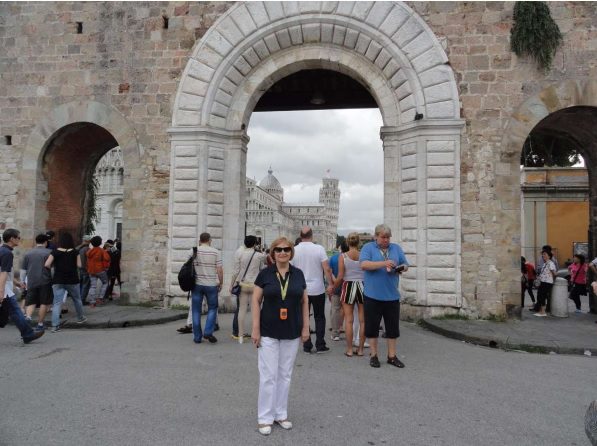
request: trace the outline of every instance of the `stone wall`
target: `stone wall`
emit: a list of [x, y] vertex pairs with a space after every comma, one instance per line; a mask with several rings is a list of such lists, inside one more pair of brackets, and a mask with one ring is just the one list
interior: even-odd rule
[[[166, 262], [170, 150], [167, 131], [172, 119], [172, 104], [180, 76], [194, 43], [232, 3], [184, 3], [148, 2], [127, 3], [69, 2], [47, 3], [1, 2], [0, 11], [0, 143], [6, 142], [5, 135], [11, 135], [12, 145], [0, 145], [0, 225], [7, 227], [14, 226], [20, 191], [26, 186], [18, 183], [17, 173], [22, 167], [22, 153], [34, 126], [60, 105], [73, 101], [97, 101], [114, 108], [132, 125], [142, 154], [139, 166], [124, 166], [128, 178], [135, 169], [147, 180], [144, 186], [132, 180], [128, 191], [135, 202], [135, 208], [124, 209], [124, 216], [141, 216], [141, 226], [134, 229], [140, 235], [133, 240], [124, 238], [125, 254], [122, 263], [127, 264], [126, 248], [138, 250], [138, 255], [128, 259], [130, 263], [143, 261], [142, 273], [134, 279], [143, 292], [138, 294], [139, 299], [160, 299], [164, 293]], [[82, 23], [82, 34], [77, 34], [77, 22]], [[40, 223], [31, 232], [46, 229]], [[165, 30], [165, 16], [169, 22]]]
[[519, 303], [520, 202], [520, 179], [519, 160], [521, 147], [514, 151], [505, 147], [504, 138], [511, 116], [524, 101], [548, 87], [569, 79], [583, 80], [596, 75], [597, 37], [594, 31], [597, 20], [597, 6], [595, 2], [549, 2], [550, 9], [564, 37], [563, 43], [554, 60], [552, 69], [545, 73], [538, 71], [532, 61], [519, 58], [510, 52], [509, 41], [514, 2], [411, 2], [410, 6], [422, 16], [445, 46], [448, 57], [457, 77], [462, 108], [461, 115], [466, 121], [461, 143], [462, 266], [462, 284], [463, 306], [473, 313], [479, 312], [483, 315], [502, 312], [506, 305]]
[[[2, 2], [0, 6], [0, 221], [0, 227], [16, 225], [17, 205], [26, 184], [20, 184], [17, 172], [24, 167], [22, 152], [34, 127], [57, 107], [71, 101], [96, 101], [116, 109], [132, 125], [139, 147], [139, 166], [125, 166], [125, 187], [136, 205], [124, 209], [124, 217], [138, 217], [137, 238], [129, 240], [137, 245], [138, 257], [126, 260], [127, 235], [124, 233], [125, 263], [143, 261], [142, 272], [134, 280], [138, 281], [140, 299], [160, 299], [165, 292], [167, 257], [170, 174], [170, 139], [167, 130], [171, 126], [174, 97], [189, 56], [196, 42], [233, 3], [160, 2], [116, 3], [57, 2], [53, 3]], [[466, 121], [460, 143], [460, 175], [462, 298], [455, 306], [473, 314], [502, 313], [508, 304], [517, 302], [519, 291], [518, 278], [520, 239], [520, 173], [518, 167], [519, 151], [504, 144], [505, 133], [513, 114], [522, 103], [547, 87], [569, 79], [584, 80], [595, 76], [597, 7], [595, 3], [550, 3], [550, 9], [564, 35], [564, 42], [549, 73], [539, 72], [532, 62], [519, 59], [508, 50], [513, 2], [413, 2], [408, 4], [423, 18], [442, 44], [457, 78], [461, 104], [461, 115]], [[142, 186], [130, 178], [144, 178]], [[77, 22], [82, 23], [82, 34], [77, 33]], [[6, 145], [8, 134], [13, 144]]]

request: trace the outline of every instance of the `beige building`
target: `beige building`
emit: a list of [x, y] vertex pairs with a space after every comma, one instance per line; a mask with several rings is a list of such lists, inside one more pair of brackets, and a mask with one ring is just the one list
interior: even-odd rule
[[[597, 106], [595, 2], [548, 2], [548, 7], [564, 38], [549, 69], [539, 70], [531, 59], [518, 57], [509, 49], [514, 2], [263, 2], [0, 2], [0, 228], [20, 227], [26, 250], [38, 230], [65, 228], [79, 234], [84, 220], [85, 186], [100, 158], [113, 147], [121, 147], [124, 166], [122, 212], [124, 296], [135, 302], [144, 300], [176, 302], [184, 298], [175, 277], [200, 233], [208, 230], [223, 253], [225, 271], [230, 272], [233, 253], [242, 241], [245, 225], [247, 134], [253, 111], [378, 107], [383, 121], [384, 219], [414, 265], [401, 280], [404, 317], [417, 317], [459, 312], [475, 317], [509, 312], [519, 304], [519, 255], [521, 248], [520, 152], [529, 133], [538, 127], [570, 136], [583, 152], [589, 171], [597, 169], [592, 156], [597, 139], [594, 111]], [[597, 184], [589, 178], [590, 232], [596, 232]], [[317, 85], [325, 85], [328, 102], [315, 101]], [[221, 298], [224, 308], [230, 300], [224, 293]]]

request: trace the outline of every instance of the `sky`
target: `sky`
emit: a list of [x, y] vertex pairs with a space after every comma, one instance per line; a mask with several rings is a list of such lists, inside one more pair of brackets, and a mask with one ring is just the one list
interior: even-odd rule
[[293, 111], [289, 112], [253, 112], [248, 129], [249, 141], [247, 159], [247, 176], [259, 181], [266, 175], [270, 166], [284, 189], [284, 202], [317, 202], [321, 180], [329, 168], [331, 177], [340, 179], [339, 186], [341, 191], [338, 233], [344, 235], [352, 231], [372, 232], [375, 225], [383, 222], [383, 151], [379, 131], [383, 123], [379, 109], [356, 109], [350, 110]]

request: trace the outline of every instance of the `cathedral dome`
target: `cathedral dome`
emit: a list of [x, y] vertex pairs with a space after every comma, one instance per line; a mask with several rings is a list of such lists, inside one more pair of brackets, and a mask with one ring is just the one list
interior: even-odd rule
[[259, 183], [259, 187], [263, 189], [269, 193], [277, 197], [281, 200], [283, 199], [283, 190], [281, 185], [278, 179], [273, 175], [273, 171], [270, 166], [270, 168], [268, 171], [268, 175], [263, 178]]

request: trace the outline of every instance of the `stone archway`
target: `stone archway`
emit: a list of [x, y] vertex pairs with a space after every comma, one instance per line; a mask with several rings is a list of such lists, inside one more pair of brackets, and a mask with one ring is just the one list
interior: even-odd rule
[[[33, 129], [23, 150], [22, 168], [19, 172], [19, 182], [22, 186], [19, 190], [16, 211], [16, 224], [27, 238], [33, 238], [37, 231], [45, 230], [48, 217], [47, 202], [47, 190], [48, 184], [42, 172], [43, 160], [48, 148], [56, 137], [60, 136], [62, 131], [81, 125], [91, 124], [110, 134], [121, 147], [125, 164], [131, 166], [140, 166], [140, 149], [135, 131], [122, 114], [115, 109], [102, 103], [91, 101], [76, 101], [61, 105], [49, 111], [45, 116]], [[136, 190], [143, 190], [143, 184], [146, 180], [141, 169], [137, 168], [127, 169], [124, 180], [124, 199], [123, 232], [126, 236], [122, 261], [123, 273], [127, 276], [125, 288], [126, 296], [133, 301], [137, 300], [142, 289], [141, 277], [143, 268], [141, 245], [143, 236], [138, 229], [141, 225], [142, 212], [138, 211], [143, 205], [136, 204], [132, 194]], [[82, 171], [91, 166], [81, 166]]]
[[[520, 233], [521, 226], [520, 203], [520, 154], [525, 141], [531, 131], [541, 123], [568, 110], [597, 107], [597, 80], [568, 80], [561, 83], [547, 87], [521, 104], [512, 115], [505, 132], [502, 147], [504, 166], [503, 173], [498, 181], [503, 185], [500, 189], [502, 193], [501, 199], [505, 213], [509, 214], [508, 221], [512, 222], [513, 231]], [[583, 133], [576, 136], [591, 143], [582, 150], [589, 176], [590, 230], [594, 243], [597, 238], [597, 182], [594, 177], [597, 170], [597, 135], [594, 130], [594, 125], [588, 126], [579, 121], [576, 128]], [[520, 286], [518, 280], [510, 280], [509, 304], [513, 306], [519, 305]], [[518, 269], [518, 254], [512, 256], [512, 267]]]
[[454, 76], [440, 43], [422, 19], [405, 4], [389, 2], [251, 2], [236, 4], [219, 19], [196, 46], [181, 79], [174, 106], [171, 134], [171, 174], [168, 289], [171, 295], [180, 295], [176, 282], [176, 274], [202, 230], [212, 233], [215, 246], [223, 250], [225, 270], [241, 240], [247, 143], [246, 132], [254, 106], [265, 91], [281, 78], [305, 69], [328, 69], [346, 74], [366, 87], [378, 104], [384, 124], [380, 131], [384, 149], [384, 219], [394, 231], [415, 266], [402, 280], [403, 297], [415, 307], [457, 307], [461, 306], [460, 285], [460, 133], [459, 100]]

